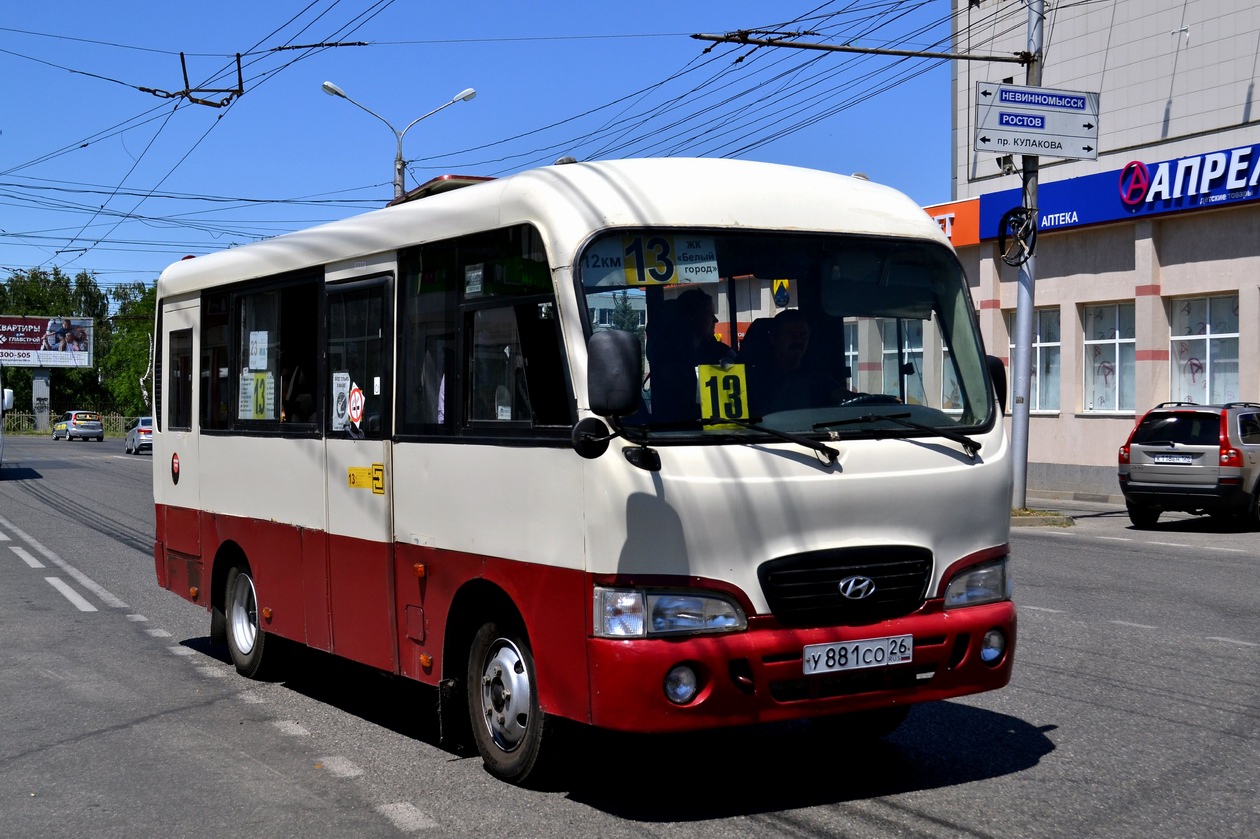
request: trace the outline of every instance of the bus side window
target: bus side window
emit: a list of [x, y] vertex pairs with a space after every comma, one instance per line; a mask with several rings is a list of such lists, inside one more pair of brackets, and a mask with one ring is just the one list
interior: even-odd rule
[[201, 306], [202, 314], [201, 332], [200, 425], [202, 429], [225, 429], [229, 427], [231, 416], [231, 395], [229, 377], [229, 336], [230, 294], [221, 292], [204, 295]]
[[399, 358], [398, 427], [400, 433], [450, 434], [457, 418], [456, 339], [458, 311], [454, 277], [458, 258], [457, 248], [453, 242], [439, 242], [415, 249], [402, 256], [403, 277], [399, 303]]
[[168, 367], [170, 378], [168, 385], [168, 428], [175, 430], [191, 430], [191, 422], [193, 375], [193, 342], [191, 328], [172, 331], [169, 336]]
[[[306, 425], [305, 431], [314, 431], [317, 419], [317, 382], [314, 377], [318, 331], [318, 316], [321, 282], [313, 277], [262, 290], [238, 292], [235, 296], [236, 357], [224, 391], [234, 385], [229, 412], [236, 428], [278, 431], [280, 426], [271, 424]], [[213, 363], [216, 349], [212, 344], [205, 352], [207, 363]], [[221, 395], [217, 401], [229, 398]]]
[[480, 309], [472, 314], [469, 359], [470, 402], [469, 417], [471, 421], [528, 421], [531, 417], [522, 413], [514, 398], [515, 373], [524, 363], [517, 331], [514, 308]]

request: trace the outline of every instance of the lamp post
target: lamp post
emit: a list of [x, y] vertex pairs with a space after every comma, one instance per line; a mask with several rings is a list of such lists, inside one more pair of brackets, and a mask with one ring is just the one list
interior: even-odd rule
[[400, 198], [405, 194], [404, 181], [405, 162], [403, 156], [403, 136], [417, 123], [457, 102], [470, 100], [476, 96], [475, 88], [467, 88], [459, 93], [449, 101], [417, 118], [400, 131], [394, 128], [388, 120], [350, 97], [339, 87], [331, 81], [324, 81], [321, 88], [329, 95], [342, 98], [353, 104], [385, 123], [395, 135], [397, 143], [393, 182], [395, 199]]

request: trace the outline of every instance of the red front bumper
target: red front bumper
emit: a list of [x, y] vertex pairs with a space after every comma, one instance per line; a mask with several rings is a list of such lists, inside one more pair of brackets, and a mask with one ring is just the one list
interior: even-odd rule
[[[955, 697], [1001, 688], [1010, 681], [1016, 637], [1016, 611], [1013, 603], [1005, 602], [944, 611], [937, 599], [912, 616], [865, 626], [794, 629], [767, 627], [765, 619], [753, 619], [747, 632], [680, 639], [589, 640], [592, 724], [610, 729], [641, 732], [673, 732], [781, 721]], [[896, 666], [808, 676], [803, 674], [802, 651], [805, 645], [849, 641], [909, 634], [914, 636], [913, 662]], [[692, 702], [679, 706], [667, 700], [662, 686], [671, 668], [684, 663], [692, 667], [700, 677], [700, 690]], [[1008, 643], [1002, 656], [993, 665], [981, 662], [979, 646], [990, 628], [1004, 632]]]

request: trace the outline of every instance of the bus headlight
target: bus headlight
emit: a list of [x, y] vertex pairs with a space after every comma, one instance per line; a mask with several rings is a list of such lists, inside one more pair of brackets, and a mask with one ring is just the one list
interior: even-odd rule
[[944, 604], [946, 608], [980, 605], [1010, 599], [1012, 594], [1012, 582], [1009, 575], [1007, 557], [994, 562], [986, 563], [964, 570], [952, 579], [945, 593]]
[[743, 630], [747, 628], [746, 618], [741, 608], [732, 601], [719, 595], [688, 592], [650, 592], [639, 590], [595, 587], [594, 596], [594, 633], [597, 637], [614, 638], [638, 638], [661, 635], [694, 634]]

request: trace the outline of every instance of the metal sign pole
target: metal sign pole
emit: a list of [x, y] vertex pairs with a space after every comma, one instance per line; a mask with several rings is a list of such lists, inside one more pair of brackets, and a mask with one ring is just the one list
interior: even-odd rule
[[[1031, 350], [1035, 300], [1035, 256], [1029, 255], [1019, 268], [1012, 379], [1013, 390], [1012, 421], [1013, 486], [1012, 507], [1018, 509], [1026, 507], [1029, 411], [1032, 370]], [[1031, 58], [1027, 66], [1027, 85], [1038, 88], [1041, 83], [1044, 10], [1044, 0], [1028, 0], [1028, 52]], [[1023, 205], [1032, 211], [1035, 226], [1038, 212], [1038, 190], [1039, 156], [1023, 155]]]

